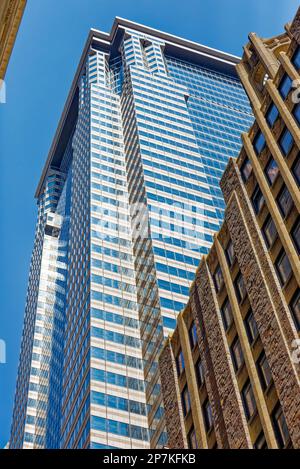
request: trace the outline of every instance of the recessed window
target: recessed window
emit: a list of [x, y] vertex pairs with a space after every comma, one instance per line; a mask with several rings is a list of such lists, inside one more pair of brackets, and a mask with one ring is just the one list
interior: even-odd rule
[[270, 385], [272, 381], [272, 376], [270, 368], [266, 357], [265, 352], [262, 352], [257, 362], [257, 367], [261, 383], [263, 390], [266, 390]]
[[300, 70], [300, 47], [297, 47], [297, 48], [291, 60], [293, 64], [296, 69], [296, 70]]
[[257, 324], [254, 317], [252, 310], [250, 310], [247, 315], [244, 321], [248, 338], [249, 339], [249, 343], [252, 345], [258, 336], [259, 334]]
[[263, 206], [265, 201], [262, 193], [259, 187], [260, 186], [257, 186], [251, 198], [253, 207], [256, 214], [258, 214], [261, 210]]
[[252, 165], [249, 159], [250, 158], [245, 158], [245, 159], [241, 167], [241, 174], [244, 181], [245, 182], [248, 180], [252, 172]]
[[265, 137], [264, 136], [261, 131], [258, 131], [255, 137], [253, 142], [253, 146], [257, 155], [261, 155], [260, 154], [264, 149], [266, 145]]
[[242, 390], [242, 399], [247, 419], [248, 420], [253, 416], [256, 411], [256, 404], [254, 395], [252, 387], [250, 381], [248, 380]]
[[290, 262], [284, 250], [283, 249], [276, 260], [275, 264], [280, 282], [281, 282], [281, 285], [285, 285], [291, 276], [292, 272], [292, 270]]
[[293, 166], [292, 171], [293, 174], [296, 181], [299, 187], [300, 183], [300, 163], [299, 154], [298, 157], [296, 161]]
[[273, 184], [277, 177], [279, 173], [279, 169], [277, 164], [275, 160], [272, 158], [271, 157], [265, 169], [265, 173], [267, 177], [267, 179], [270, 185], [274, 185]]
[[184, 357], [183, 352], [180, 350], [179, 354], [177, 355], [176, 360], [177, 371], [179, 376], [181, 375], [185, 368]]
[[254, 444], [254, 449], [268, 449], [267, 443], [263, 432], [261, 432]]
[[284, 156], [287, 156], [290, 152], [293, 146], [294, 142], [294, 140], [289, 130], [286, 128], [283, 132], [279, 140], [279, 145]]
[[197, 379], [199, 387], [200, 387], [204, 384], [205, 380], [204, 370], [202, 361], [199, 359], [196, 364], [195, 367]]
[[224, 281], [222, 272], [220, 266], [218, 266], [214, 274], [214, 280], [216, 291], [219, 292], [222, 288], [224, 284]]
[[295, 105], [293, 109], [293, 115], [295, 119], [299, 126], [300, 124], [300, 103], [299, 103]]
[[279, 115], [279, 112], [275, 104], [273, 102], [269, 107], [267, 112], [266, 115], [266, 119], [270, 127], [272, 128], [277, 119]]
[[193, 322], [189, 330], [189, 336], [191, 348], [194, 349], [195, 347], [198, 343], [197, 331], [196, 324]]
[[292, 238], [296, 248], [296, 249], [299, 255], [300, 253], [300, 218], [298, 218], [292, 229]]
[[236, 337], [233, 342], [230, 348], [230, 350], [234, 367], [235, 371], [237, 372], [242, 366], [244, 362], [244, 357], [240, 341], [238, 337]]
[[198, 449], [198, 444], [196, 436], [196, 433], [194, 427], [193, 425], [188, 435], [188, 441], [189, 449]]
[[191, 406], [190, 397], [189, 392], [187, 386], [185, 386], [181, 394], [183, 410], [184, 416], [185, 416], [189, 413]]
[[275, 433], [277, 441], [279, 448], [283, 448], [287, 446], [290, 440], [290, 438], [289, 433], [284, 414], [283, 413], [282, 409], [279, 403], [278, 403], [274, 410], [272, 414], [272, 420]]
[[284, 101], [285, 100], [289, 93], [291, 89], [292, 85], [292, 81], [290, 77], [286, 74], [285, 74], [282, 79], [279, 86], [279, 92]]
[[245, 298], [247, 294], [247, 291], [245, 285], [244, 280], [241, 274], [239, 273], [235, 281], [235, 288], [237, 296], [239, 303], [242, 303]]
[[230, 240], [226, 248], [225, 252], [227, 260], [229, 267], [233, 267], [232, 266], [234, 263], [235, 256], [234, 252], [233, 245], [232, 241]]
[[277, 230], [274, 222], [270, 215], [269, 215], [266, 221], [263, 226], [262, 230], [265, 241], [268, 248], [272, 247], [277, 237]]
[[231, 305], [228, 298], [227, 298], [224, 303], [221, 309], [221, 313], [225, 331], [227, 331], [231, 325], [233, 321], [232, 310]]
[[208, 432], [210, 431], [213, 425], [213, 421], [212, 412], [211, 406], [208, 400], [206, 400], [203, 406], [203, 412], [206, 430]]
[[284, 186], [279, 195], [277, 198], [277, 202], [282, 215], [285, 219], [288, 216], [293, 206], [293, 200], [286, 186]]
[[292, 299], [290, 304], [290, 308], [296, 327], [299, 332], [300, 328], [300, 289], [297, 289], [297, 290]]

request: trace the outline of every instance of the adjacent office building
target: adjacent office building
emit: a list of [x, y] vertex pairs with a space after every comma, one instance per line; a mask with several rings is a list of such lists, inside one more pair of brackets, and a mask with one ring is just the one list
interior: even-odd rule
[[91, 30], [37, 189], [38, 217], [30, 273], [10, 444], [11, 448], [142, 448], [166, 446], [168, 439], [164, 422], [158, 356], [165, 339], [176, 325], [177, 313], [185, 307], [196, 267], [202, 254], [207, 254], [224, 215], [224, 200], [218, 183], [230, 157], [236, 157], [240, 150], [240, 135], [253, 121], [250, 105], [236, 73], [237, 57], [116, 17], [110, 34]]
[[170, 448], [300, 448], [300, 261], [300, 190], [300, 102], [299, 98], [300, 60], [300, 8], [293, 22], [287, 26], [285, 34], [265, 40], [252, 33], [237, 70], [252, 105], [255, 121], [249, 132], [242, 134], [243, 147], [237, 160], [230, 160], [221, 180], [221, 186], [226, 204], [225, 218], [208, 255], [202, 258], [191, 289], [189, 303], [179, 315], [175, 332], [167, 340], [159, 361], [161, 373], [166, 426], [168, 431]]

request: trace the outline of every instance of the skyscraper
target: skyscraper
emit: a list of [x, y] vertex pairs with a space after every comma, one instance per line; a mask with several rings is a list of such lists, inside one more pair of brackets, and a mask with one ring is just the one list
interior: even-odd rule
[[229, 157], [236, 157], [240, 148], [240, 133], [249, 127], [252, 117], [248, 101], [235, 72], [237, 57], [116, 17], [110, 34], [91, 30], [37, 189], [38, 219], [30, 272], [10, 447], [115, 448], [136, 448], [161, 447], [167, 444], [158, 367], [158, 355], [166, 335], [175, 327], [177, 314], [185, 305], [200, 255], [208, 252], [214, 232], [219, 228], [223, 218], [224, 204], [218, 183]]

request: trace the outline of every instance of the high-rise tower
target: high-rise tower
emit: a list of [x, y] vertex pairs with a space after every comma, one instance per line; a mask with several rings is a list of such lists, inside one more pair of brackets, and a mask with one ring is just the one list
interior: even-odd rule
[[36, 193], [39, 211], [30, 275], [10, 447], [125, 448], [161, 447], [166, 443], [157, 359], [165, 337], [175, 327], [177, 314], [184, 306], [200, 255], [208, 252], [213, 234], [220, 226], [223, 216], [224, 204], [218, 183], [229, 157], [236, 157], [240, 148], [240, 133], [248, 128], [252, 121], [250, 105], [234, 70], [239, 58], [117, 17], [110, 34], [91, 30]]

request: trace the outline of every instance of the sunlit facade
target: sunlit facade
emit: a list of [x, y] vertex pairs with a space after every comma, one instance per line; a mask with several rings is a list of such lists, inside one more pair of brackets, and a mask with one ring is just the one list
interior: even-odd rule
[[165, 337], [174, 329], [178, 312], [184, 307], [200, 256], [207, 253], [223, 219], [224, 203], [218, 183], [229, 158], [237, 156], [240, 149], [240, 135], [253, 122], [249, 103], [234, 70], [239, 58], [116, 17], [111, 34], [91, 30], [36, 193], [39, 210], [30, 274], [10, 447], [39, 448], [142, 448], [166, 446], [168, 440], [164, 422], [157, 359]]

